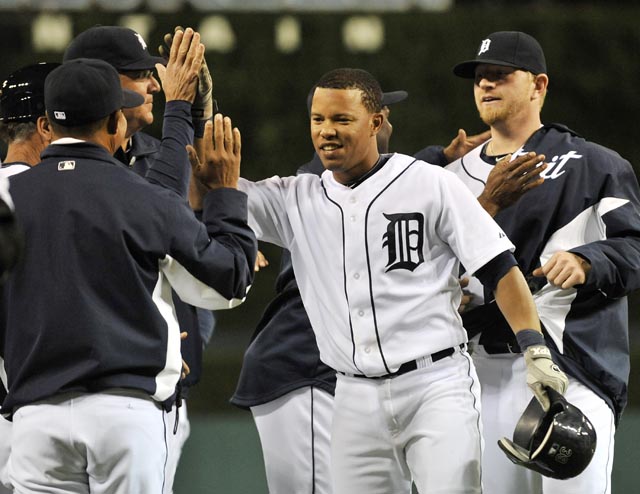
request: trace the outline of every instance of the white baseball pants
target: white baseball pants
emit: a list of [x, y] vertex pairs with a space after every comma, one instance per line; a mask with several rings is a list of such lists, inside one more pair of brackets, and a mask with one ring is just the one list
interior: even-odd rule
[[11, 449], [11, 439], [12, 425], [10, 421], [6, 420], [2, 417], [0, 417], [0, 494], [3, 492], [2, 485], [9, 487], [8, 466], [9, 457]]
[[393, 378], [371, 379], [338, 375], [332, 433], [332, 461], [334, 485], [334, 494], [405, 494], [410, 492], [412, 478], [420, 494], [479, 494], [481, 490], [480, 467], [482, 444], [480, 412], [480, 391], [477, 377], [470, 357], [465, 350], [430, 365]]
[[174, 404], [170, 412], [165, 415], [165, 423], [167, 439], [167, 460], [165, 472], [165, 481], [163, 494], [173, 494], [173, 486], [177, 469], [184, 445], [190, 434], [190, 423], [188, 417], [186, 400], [183, 400], [178, 412], [178, 425], [175, 435], [174, 431], [176, 416], [176, 405]]
[[330, 433], [333, 409], [333, 397], [325, 391], [311, 387], [303, 387], [270, 402], [251, 408], [262, 446], [267, 482], [270, 494], [331, 494], [330, 455]]
[[145, 393], [129, 390], [111, 390], [107, 392], [92, 394], [64, 394], [20, 408], [14, 413], [12, 447], [9, 465], [9, 475], [16, 494], [46, 493], [51, 494], [73, 493], [82, 494], [149, 494], [162, 492], [166, 457], [164, 413]]

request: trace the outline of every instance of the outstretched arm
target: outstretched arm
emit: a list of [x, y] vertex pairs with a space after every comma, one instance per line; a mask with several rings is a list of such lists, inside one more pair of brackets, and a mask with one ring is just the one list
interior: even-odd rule
[[167, 103], [165, 109], [161, 146], [146, 175], [149, 181], [175, 191], [183, 197], [187, 197], [190, 172], [186, 150], [186, 146], [193, 143], [194, 135], [191, 113], [191, 106], [195, 98], [199, 72], [204, 59], [204, 46], [200, 41], [200, 35], [191, 28], [181, 31], [177, 31], [173, 37], [166, 67], [160, 63], [156, 65], [159, 77], [162, 83]]

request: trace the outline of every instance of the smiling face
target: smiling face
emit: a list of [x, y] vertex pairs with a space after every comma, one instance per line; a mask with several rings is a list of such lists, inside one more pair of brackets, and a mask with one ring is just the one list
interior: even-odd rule
[[534, 75], [526, 71], [504, 66], [487, 64], [479, 64], [476, 68], [474, 86], [474, 95], [477, 108], [481, 118], [488, 126], [495, 126], [504, 123], [508, 123], [512, 118], [539, 114], [545, 94], [548, 79], [545, 74]]
[[122, 88], [131, 90], [143, 96], [145, 100], [143, 104], [134, 108], [125, 109], [123, 112], [127, 122], [127, 138], [136, 132], [153, 123], [153, 95], [159, 92], [161, 88], [159, 82], [154, 76], [152, 70], [140, 70], [142, 71], [122, 72], [119, 74]]
[[368, 172], [375, 164], [379, 156], [377, 148], [376, 135], [382, 126], [384, 119], [381, 113], [371, 113], [362, 102], [362, 92], [358, 89], [337, 89], [318, 87], [314, 92], [311, 108], [311, 135], [314, 147], [325, 168], [333, 172], [334, 179], [343, 184], [348, 184]]

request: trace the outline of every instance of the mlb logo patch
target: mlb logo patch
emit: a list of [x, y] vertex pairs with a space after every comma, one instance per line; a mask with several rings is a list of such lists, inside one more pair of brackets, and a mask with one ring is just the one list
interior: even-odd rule
[[66, 116], [65, 112], [59, 111], [53, 111], [55, 119], [60, 120], [66, 120]]
[[74, 161], [62, 161], [58, 163], [58, 171], [63, 171], [74, 170], [75, 168], [76, 162]]

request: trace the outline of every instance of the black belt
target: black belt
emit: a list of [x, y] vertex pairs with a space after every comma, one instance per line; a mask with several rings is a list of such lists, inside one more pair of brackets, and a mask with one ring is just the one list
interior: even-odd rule
[[517, 354], [521, 353], [521, 350], [517, 343], [497, 342], [486, 342], [481, 344], [485, 352], [492, 355], [497, 354]]
[[[418, 369], [418, 363], [416, 359], [402, 364], [396, 372], [383, 375], [370, 377], [362, 374], [351, 374], [338, 371], [341, 374], [351, 377], [375, 379], [383, 379], [396, 377], [401, 375]], [[439, 361], [454, 354], [457, 348], [463, 349], [466, 344], [462, 344], [457, 347], [451, 347], [434, 353], [430, 355], [432, 363]]]

